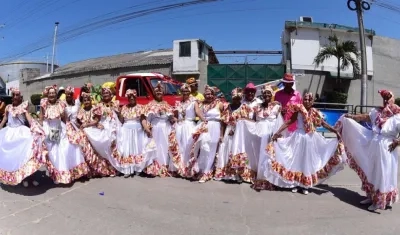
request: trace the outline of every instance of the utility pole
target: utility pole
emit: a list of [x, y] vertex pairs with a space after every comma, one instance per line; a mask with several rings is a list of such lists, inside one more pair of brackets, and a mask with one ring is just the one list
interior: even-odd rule
[[46, 57], [46, 73], [49, 73], [49, 55], [47, 52]]
[[55, 22], [55, 26], [54, 35], [53, 44], [52, 57], [51, 72], [52, 73], [54, 73], [54, 67], [55, 53], [56, 41], [57, 37], [57, 33], [59, 22]]
[[[347, 3], [348, 8], [352, 11], [356, 11], [357, 15], [359, 32], [360, 40], [361, 62], [361, 103], [360, 101], [361, 108], [361, 112], [363, 112], [367, 103], [367, 59], [366, 52], [365, 33], [363, 17], [363, 11], [371, 10], [370, 9], [370, 4], [367, 2], [363, 0], [348, 0]], [[352, 6], [352, 3], [356, 4], [354, 5], [356, 6]]]

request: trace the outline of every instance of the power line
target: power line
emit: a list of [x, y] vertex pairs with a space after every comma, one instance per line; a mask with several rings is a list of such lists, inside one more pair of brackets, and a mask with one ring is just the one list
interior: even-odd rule
[[[194, 1], [189, 1], [157, 7], [151, 8], [146, 10], [142, 10], [125, 14], [120, 15], [91, 23], [82, 26], [75, 29], [72, 29], [66, 32], [59, 34], [59, 40], [58, 44], [65, 42], [80, 36], [89, 32], [95, 30], [122, 22], [130, 20], [152, 14], [164, 11], [201, 4], [220, 1], [221, 0], [196, 0]], [[12, 55], [4, 58], [6, 62], [40, 50], [45, 48], [49, 46], [51, 42], [48, 41], [44, 42], [39, 42], [35, 48]]]

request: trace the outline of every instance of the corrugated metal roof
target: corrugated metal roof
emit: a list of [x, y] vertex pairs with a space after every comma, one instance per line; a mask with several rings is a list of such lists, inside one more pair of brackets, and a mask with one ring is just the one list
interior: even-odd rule
[[161, 50], [148, 51], [136, 52], [96, 58], [81, 61], [73, 62], [61, 67], [57, 68], [54, 72], [51, 77], [54, 77], [64, 75], [68, 75], [86, 72], [121, 68], [142, 66], [155, 65], [161, 65], [168, 64], [172, 63], [173, 59], [173, 53], [172, 49], [159, 49]]

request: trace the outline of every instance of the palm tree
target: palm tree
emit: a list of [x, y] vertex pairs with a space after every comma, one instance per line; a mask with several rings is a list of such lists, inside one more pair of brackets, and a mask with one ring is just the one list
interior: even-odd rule
[[359, 53], [356, 42], [348, 40], [349, 41], [340, 41], [336, 34], [335, 34], [328, 37], [329, 42], [330, 40], [330, 45], [320, 50], [314, 60], [314, 64], [317, 66], [321, 65], [323, 62], [333, 56], [337, 58], [338, 65], [337, 68], [337, 79], [339, 79], [341, 70], [346, 70], [351, 64], [353, 68], [353, 75], [359, 74], [360, 70], [359, 63], [358, 64], [360, 54]]

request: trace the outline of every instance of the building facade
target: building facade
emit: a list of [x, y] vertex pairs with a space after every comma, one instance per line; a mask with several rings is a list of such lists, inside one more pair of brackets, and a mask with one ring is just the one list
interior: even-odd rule
[[[332, 91], [340, 91], [348, 94], [347, 103], [354, 105], [360, 104], [361, 94], [361, 82], [358, 76], [354, 76], [352, 66], [345, 70], [341, 70], [340, 79], [336, 79], [337, 77], [338, 62], [336, 57], [331, 57], [318, 67], [314, 63], [314, 59], [321, 49], [329, 45], [329, 36], [336, 34], [340, 41], [350, 40], [356, 42], [359, 49], [359, 37], [358, 28], [354, 28], [335, 24], [317, 23], [313, 22], [311, 17], [305, 17], [301, 17], [301, 21], [286, 21], [284, 30], [281, 38], [282, 42], [283, 62], [287, 64], [287, 69], [296, 75], [297, 79], [296, 85], [298, 90], [301, 92], [309, 91], [322, 96]], [[366, 44], [368, 83], [368, 89], [367, 93], [370, 94], [376, 91], [373, 85], [373, 81], [375, 78], [374, 43], [375, 35], [374, 31], [366, 30], [366, 36], [365, 38]], [[367, 105], [375, 105], [376, 101], [373, 97], [369, 96]], [[304, 22], [305, 18], [309, 19]]]
[[[173, 43], [173, 77], [180, 81], [184, 82], [188, 77], [194, 77], [199, 80], [199, 87], [202, 88], [207, 84], [207, 67], [210, 62], [209, 55], [215, 58], [215, 54], [212, 53], [212, 47], [207, 44], [204, 40], [198, 39], [188, 39], [184, 40], [175, 40]], [[218, 63], [218, 61], [214, 62], [211, 61], [211, 63]]]
[[80, 87], [89, 82], [98, 85], [106, 82], [115, 81], [117, 77], [126, 74], [136, 73], [157, 72], [174, 78], [181, 81], [185, 81], [188, 77], [193, 76], [200, 80], [201, 89], [207, 83], [207, 67], [209, 60], [210, 47], [203, 41], [199, 39], [189, 39], [187, 40], [175, 40], [173, 43], [173, 49], [165, 49], [122, 54], [97, 58], [74, 62], [55, 69], [54, 73], [50, 73], [39, 76], [32, 70], [25, 70], [20, 73], [19, 86], [25, 97], [29, 97], [33, 94], [41, 93], [46, 86], [56, 84], [59, 86], [69, 86]]

